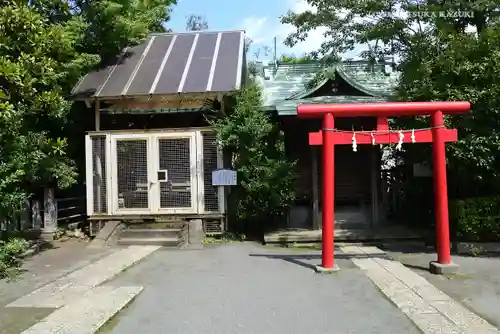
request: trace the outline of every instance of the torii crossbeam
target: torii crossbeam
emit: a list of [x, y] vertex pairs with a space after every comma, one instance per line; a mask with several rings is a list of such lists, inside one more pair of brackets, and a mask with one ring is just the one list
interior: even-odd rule
[[[322, 259], [321, 270], [334, 270], [334, 179], [335, 175], [334, 164], [334, 145], [341, 145], [352, 144], [354, 149], [360, 144], [427, 143], [431, 142], [433, 146], [433, 165], [437, 245], [437, 262], [430, 262], [430, 268], [432, 272], [441, 274], [455, 271], [458, 267], [451, 263], [446, 168], [445, 143], [457, 141], [457, 129], [445, 129], [443, 115], [465, 113], [470, 110], [470, 102], [405, 102], [362, 104], [319, 104], [309, 105], [303, 104], [298, 106], [297, 113], [299, 117], [308, 117], [323, 118], [322, 131], [309, 133], [309, 145], [323, 145], [323, 159], [322, 250]], [[377, 131], [339, 131], [335, 129], [334, 117], [377, 117]], [[427, 129], [398, 131], [389, 129], [388, 122], [388, 117], [401, 116], [418, 116], [427, 115], [431, 116], [431, 127]]]

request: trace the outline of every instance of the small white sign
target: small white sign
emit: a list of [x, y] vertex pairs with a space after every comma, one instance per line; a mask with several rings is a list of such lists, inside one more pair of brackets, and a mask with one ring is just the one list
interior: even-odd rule
[[235, 170], [225, 169], [219, 169], [212, 172], [212, 185], [217, 186], [233, 186], [237, 185], [237, 174]]

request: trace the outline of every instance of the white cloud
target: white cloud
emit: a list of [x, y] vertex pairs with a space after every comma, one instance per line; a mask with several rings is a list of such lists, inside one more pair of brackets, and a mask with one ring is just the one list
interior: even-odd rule
[[258, 44], [265, 43], [269, 42], [267, 34], [266, 29], [268, 25], [268, 17], [255, 17], [251, 16], [253, 17], [248, 17], [243, 20], [242, 27], [246, 32], [246, 36], [252, 39], [254, 43]]
[[[309, 32], [308, 37], [305, 41], [299, 43], [292, 48], [287, 47], [282, 43], [289, 34], [294, 32], [295, 28], [288, 24], [282, 24], [279, 18], [261, 17], [251, 16], [242, 21], [241, 28], [246, 31], [246, 35], [255, 42], [251, 50], [256, 51], [261, 47], [260, 59], [264, 58], [262, 53], [262, 46], [268, 46], [272, 48], [274, 36], [277, 40], [277, 55], [293, 53], [298, 56], [319, 49], [325, 39], [324, 35], [326, 28], [321, 27]], [[292, 12], [298, 13], [310, 10], [314, 12], [315, 8], [308, 4], [306, 0], [281, 0], [284, 4], [284, 15], [289, 8]], [[363, 48], [355, 48], [357, 49], [346, 54], [345, 57], [351, 58], [355, 58]], [[271, 53], [267, 58], [273, 57]]]

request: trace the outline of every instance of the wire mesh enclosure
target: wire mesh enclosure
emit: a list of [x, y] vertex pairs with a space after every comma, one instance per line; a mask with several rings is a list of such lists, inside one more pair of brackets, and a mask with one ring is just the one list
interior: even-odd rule
[[215, 212], [219, 211], [219, 191], [218, 187], [212, 185], [212, 172], [218, 168], [218, 156], [216, 138], [215, 133], [211, 132], [202, 132], [203, 144], [203, 164], [204, 178], [203, 182], [204, 186], [204, 201], [205, 211], [210, 212]]
[[176, 138], [174, 139], [158, 139], [158, 151], [159, 163], [158, 180], [160, 187], [160, 208], [167, 208], [188, 207], [192, 207], [192, 199], [191, 195], [192, 191], [191, 177], [193, 172], [191, 168], [190, 138]]
[[118, 209], [134, 209], [149, 208], [148, 158], [148, 143], [146, 139], [131, 140], [127, 139], [121, 139], [116, 141], [116, 150], [117, 162], [116, 160], [117, 176]]
[[111, 132], [106, 134], [101, 133], [88, 135], [87, 140], [87, 203], [89, 215], [183, 214], [219, 213], [223, 211], [220, 189], [212, 184], [212, 172], [222, 166], [222, 157], [217, 148], [215, 133], [210, 131], [196, 129], [192, 130], [165, 132], [132, 133], [128, 134]]
[[107, 185], [106, 164], [108, 163], [106, 155], [106, 135], [100, 135], [91, 137], [92, 155], [92, 172], [93, 180], [92, 178], [93, 192], [93, 211], [96, 213], [106, 213], [108, 204], [107, 201]]

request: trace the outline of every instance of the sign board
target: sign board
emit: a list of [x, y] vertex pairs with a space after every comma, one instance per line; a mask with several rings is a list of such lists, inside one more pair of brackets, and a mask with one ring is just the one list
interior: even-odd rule
[[237, 185], [237, 174], [235, 170], [225, 169], [217, 169], [219, 170], [214, 170], [212, 173], [212, 185], [217, 186], [233, 186]]

